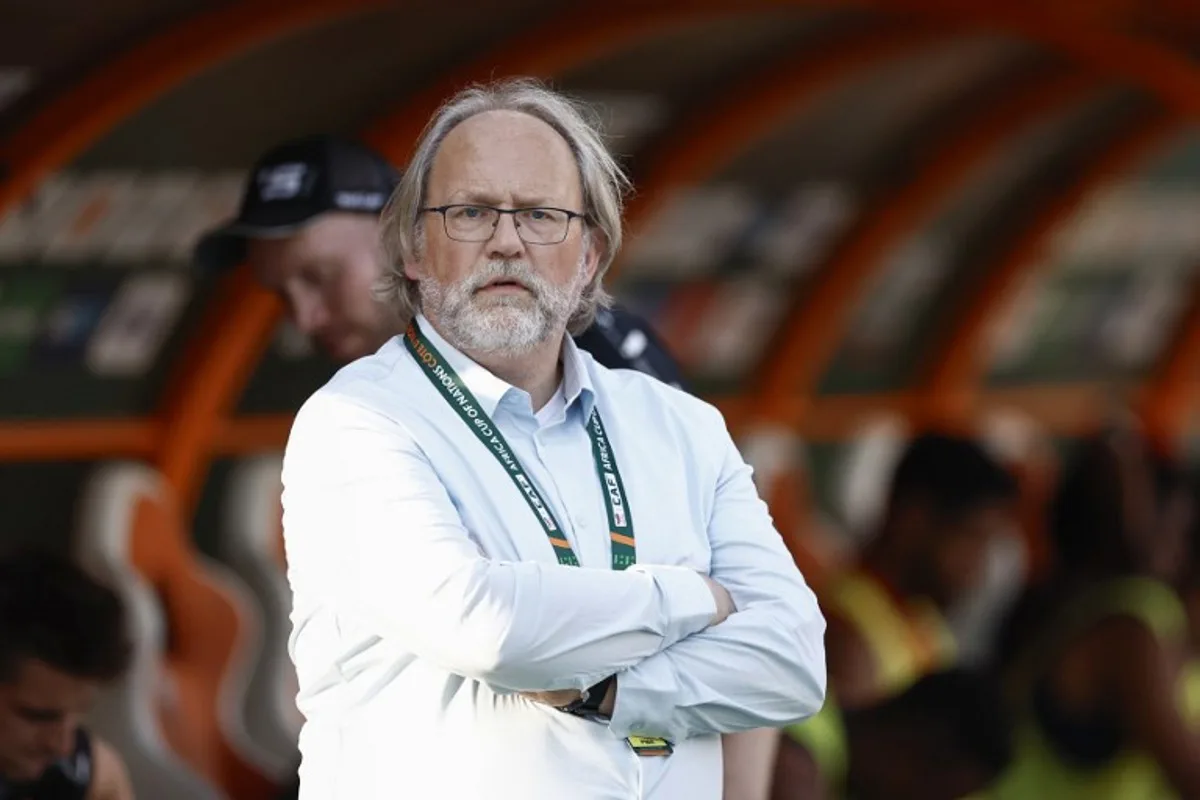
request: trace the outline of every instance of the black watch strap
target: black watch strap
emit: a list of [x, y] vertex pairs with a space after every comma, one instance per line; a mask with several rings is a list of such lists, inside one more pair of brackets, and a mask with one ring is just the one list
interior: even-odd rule
[[579, 699], [561, 708], [564, 712], [589, 719], [602, 718], [599, 708], [611, 685], [615, 679], [615, 675], [610, 675], [586, 690]]

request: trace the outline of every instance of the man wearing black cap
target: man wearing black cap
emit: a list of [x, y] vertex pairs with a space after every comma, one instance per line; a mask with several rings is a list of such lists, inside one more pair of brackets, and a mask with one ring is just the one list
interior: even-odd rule
[[[260, 282], [283, 298], [292, 322], [336, 361], [347, 362], [372, 353], [407, 324], [376, 298], [373, 288], [385, 269], [376, 220], [401, 175], [386, 159], [357, 142], [321, 134], [287, 142], [264, 153], [252, 170], [237, 218], [202, 238], [195, 251], [197, 262], [206, 269], [226, 269], [246, 261]], [[575, 338], [578, 345], [607, 367], [637, 369], [677, 386], [682, 382], [679, 368], [646, 322], [623, 308], [601, 309], [595, 324]]]

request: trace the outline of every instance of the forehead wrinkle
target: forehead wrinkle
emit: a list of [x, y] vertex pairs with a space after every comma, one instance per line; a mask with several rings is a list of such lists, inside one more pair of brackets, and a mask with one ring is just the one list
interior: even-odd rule
[[515, 207], [534, 207], [541, 205], [571, 208], [576, 196], [582, 197], [583, 190], [576, 160], [567, 141], [549, 124], [531, 115], [508, 111], [482, 113], [461, 122], [446, 135], [433, 159], [428, 186], [430, 205], [448, 204], [469, 197], [483, 204], [500, 206], [502, 200], [512, 199]]
[[491, 206], [503, 208], [507, 205], [516, 208], [561, 207], [558, 201], [551, 199], [546, 194], [519, 194], [515, 193], [506, 198], [497, 193], [484, 190], [468, 190], [457, 191], [451, 194], [447, 204], [465, 204]]

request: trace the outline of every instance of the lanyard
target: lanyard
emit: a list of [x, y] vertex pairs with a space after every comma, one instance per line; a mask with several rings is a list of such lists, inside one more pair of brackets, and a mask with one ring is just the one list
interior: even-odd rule
[[[426, 376], [460, 418], [502, 466], [542, 526], [560, 564], [571, 566], [580, 565], [557, 520], [498, 428], [444, 357], [424, 335], [414, 319], [406, 331], [404, 343]], [[610, 530], [612, 566], [613, 570], [622, 570], [636, 562], [635, 539], [632, 518], [622, 480], [598, 410], [594, 407], [585, 427], [591, 441], [593, 458], [602, 489]]]

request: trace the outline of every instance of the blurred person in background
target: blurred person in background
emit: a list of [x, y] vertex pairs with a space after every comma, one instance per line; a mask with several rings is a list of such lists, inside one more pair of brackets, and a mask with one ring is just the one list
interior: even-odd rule
[[1188, 537], [1185, 558], [1187, 565], [1180, 582], [1180, 590], [1188, 625], [1187, 644], [1187, 653], [1184, 667], [1182, 700], [1185, 718], [1193, 729], [1200, 729], [1200, 482], [1193, 482], [1191, 505], [1192, 509], [1190, 533]]
[[1007, 767], [1012, 755], [1011, 729], [999, 683], [987, 673], [952, 669], [930, 673], [896, 696], [865, 708], [827, 713], [836, 700], [828, 697], [824, 714], [805, 725], [793, 726], [781, 741], [771, 800], [833, 800], [850, 797], [860, 800], [959, 800], [986, 787]]
[[788, 758], [787, 743], [804, 740], [818, 750], [834, 749], [842, 715], [880, 704], [901, 693], [926, 674], [953, 666], [957, 659], [955, 640], [946, 619], [947, 612], [982, 582], [991, 541], [1013, 529], [1017, 488], [1015, 478], [974, 439], [928, 432], [912, 439], [891, 473], [884, 512], [876, 535], [867, 542], [856, 564], [828, 577], [818, 592], [827, 621], [826, 647], [828, 656], [829, 682], [826, 704], [817, 716], [784, 730], [776, 760]]
[[130, 800], [134, 796], [123, 760], [112, 748], [80, 725], [100, 690], [125, 670], [132, 651], [126, 635], [124, 611], [119, 598], [66, 558], [40, 552], [26, 551], [0, 558], [0, 800]]
[[899, 693], [927, 672], [949, 666], [955, 659], [955, 645], [944, 614], [981, 581], [991, 540], [1012, 530], [1016, 493], [1015, 479], [974, 440], [926, 432], [910, 442], [892, 473], [884, 514], [876, 535], [866, 544], [857, 565], [829, 578], [819, 594], [828, 623], [827, 642], [830, 693], [844, 710], [867, 706]]
[[1187, 479], [1176, 465], [1150, 451], [1133, 430], [1114, 430], [1081, 442], [1064, 475], [1051, 509], [1049, 530], [1055, 562], [1046, 579], [1028, 589], [1005, 626], [998, 650], [1018, 722], [1018, 752], [1011, 769], [989, 793], [996, 799], [1038, 797], [1136, 800], [1171, 796], [1200, 797], [1200, 740], [1189, 726], [1184, 701], [1183, 665], [1187, 654], [1187, 616], [1173, 583], [1186, 565], [1187, 536], [1195, 511]]
[[[290, 321], [335, 362], [346, 362], [369, 355], [402, 330], [406, 323], [374, 291], [386, 268], [379, 234], [378, 215], [401, 175], [384, 157], [353, 139], [321, 134], [287, 141], [265, 151], [252, 168], [237, 217], [201, 239], [194, 255], [200, 267], [214, 271], [229, 269], [245, 261], [261, 284], [282, 298]], [[575, 337], [576, 344], [609, 369], [634, 369], [681, 388], [682, 370], [647, 321], [620, 306], [597, 309], [595, 322]], [[774, 732], [764, 729], [725, 736], [726, 800], [766, 800], [768, 772], [774, 755]]]

